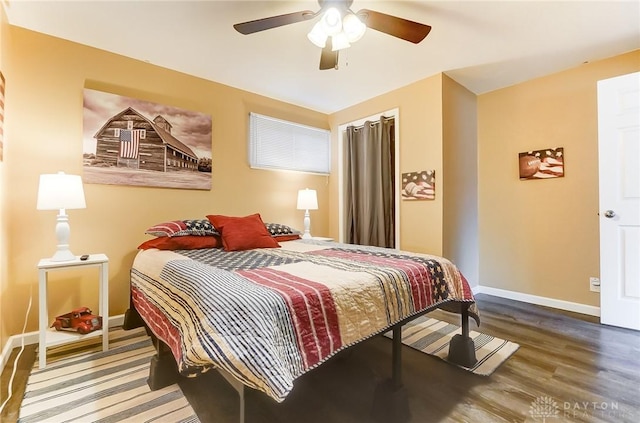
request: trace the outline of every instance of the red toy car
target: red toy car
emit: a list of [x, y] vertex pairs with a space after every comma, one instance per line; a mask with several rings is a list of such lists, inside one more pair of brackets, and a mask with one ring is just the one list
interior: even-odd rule
[[51, 327], [52, 327], [59, 331], [63, 330], [68, 331], [76, 331], [81, 334], [85, 334], [102, 328], [102, 317], [100, 316], [93, 315], [91, 310], [86, 307], [82, 307], [72, 311], [72, 312], [56, 317]]

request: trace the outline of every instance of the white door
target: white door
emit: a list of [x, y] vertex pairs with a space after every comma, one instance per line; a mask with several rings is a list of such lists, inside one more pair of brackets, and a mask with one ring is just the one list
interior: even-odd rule
[[601, 323], [640, 330], [640, 72], [598, 82], [599, 187], [601, 310]]

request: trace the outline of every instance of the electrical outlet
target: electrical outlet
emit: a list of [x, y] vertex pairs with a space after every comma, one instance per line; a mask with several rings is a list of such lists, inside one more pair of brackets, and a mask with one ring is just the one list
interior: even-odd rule
[[590, 277], [589, 282], [590, 287], [590, 291], [595, 292], [600, 292], [600, 282], [599, 278], [594, 277]]

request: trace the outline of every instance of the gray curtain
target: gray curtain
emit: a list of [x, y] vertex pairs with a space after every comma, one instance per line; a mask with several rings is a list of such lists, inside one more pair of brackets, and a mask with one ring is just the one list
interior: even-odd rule
[[394, 119], [381, 117], [379, 121], [373, 122], [368, 121], [361, 127], [348, 126], [346, 132], [345, 160], [346, 188], [346, 235], [348, 243], [394, 248], [394, 160]]

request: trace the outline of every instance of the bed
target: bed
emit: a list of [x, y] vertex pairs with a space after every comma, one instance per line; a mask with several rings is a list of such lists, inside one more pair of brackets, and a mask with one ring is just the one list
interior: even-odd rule
[[479, 325], [478, 312], [470, 287], [462, 274], [451, 262], [441, 257], [382, 248], [298, 239], [278, 243], [279, 248], [255, 248], [238, 251], [227, 251], [223, 248], [204, 248], [184, 250], [159, 250], [154, 248], [138, 251], [131, 270], [131, 307], [125, 320], [125, 326], [134, 327], [138, 318], [146, 326], [156, 345], [157, 353], [151, 364], [149, 384], [154, 390], [175, 382], [176, 375], [195, 376], [216, 368], [240, 394], [240, 419], [243, 420], [245, 387], [259, 390], [279, 402], [284, 400], [293, 388], [296, 378], [325, 362], [339, 352], [371, 337], [393, 330], [393, 375], [386, 389], [395, 394], [402, 389], [400, 366], [400, 328], [406, 322], [436, 308], [462, 314], [463, 333], [451, 345], [450, 359], [469, 366], [476, 362], [473, 342], [468, 336], [468, 318], [473, 317]]

